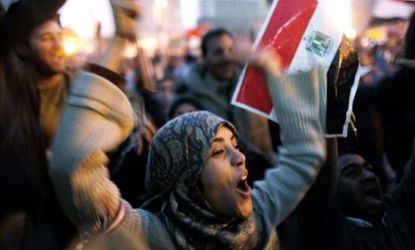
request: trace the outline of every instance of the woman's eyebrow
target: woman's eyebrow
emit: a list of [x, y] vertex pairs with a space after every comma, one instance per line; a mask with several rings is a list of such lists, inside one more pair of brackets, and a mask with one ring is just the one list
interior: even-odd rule
[[[215, 137], [213, 140], [213, 142], [223, 142], [226, 140], [222, 137]], [[230, 139], [231, 141], [236, 140], [236, 139], [235, 135], [232, 135]]]
[[216, 137], [218, 138], [214, 138], [213, 141], [214, 142], [224, 142], [225, 140], [225, 139], [221, 137]]

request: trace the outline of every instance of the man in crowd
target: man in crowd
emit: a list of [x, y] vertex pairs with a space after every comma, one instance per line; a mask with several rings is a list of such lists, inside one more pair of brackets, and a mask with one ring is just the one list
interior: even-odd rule
[[[23, 10], [24, 18], [18, 20], [19, 24], [13, 23], [16, 20], [5, 20], [9, 26], [14, 28], [9, 31], [13, 35], [13, 39], [22, 41], [24, 45], [22, 49], [22, 59], [34, 66], [37, 84], [40, 94], [40, 109], [42, 126], [49, 145], [57, 127], [69, 87], [69, 76], [65, 71], [66, 69], [65, 56], [62, 35], [62, 28], [59, 22], [59, 18], [58, 14], [50, 15], [47, 8], [35, 11]], [[6, 9], [10, 3], [2, 3], [2, 8]]]
[[51, 19], [55, 19], [57, 10], [64, 4], [64, 0], [37, 1], [33, 0], [20, 0], [18, 1], [0, 1], [6, 11], [0, 18], [0, 86], [0, 113], [2, 118], [0, 137], [0, 200], [2, 200], [0, 208], [0, 249], [62, 249], [74, 234], [73, 228], [61, 209], [50, 182], [48, 172], [48, 167], [45, 152], [44, 133], [39, 116], [39, 104], [37, 86], [42, 78], [39, 70], [44, 68], [44, 64], [38, 63], [42, 57], [49, 62], [60, 65], [60, 57], [53, 56], [39, 49], [47, 37], [43, 36], [37, 37], [40, 28]]
[[[193, 105], [193, 102], [182, 102], [182, 99], [190, 99], [199, 104], [199, 108], [205, 109], [233, 122], [244, 137], [259, 149], [263, 153], [269, 157], [272, 153], [272, 149], [269, 132], [268, 122], [266, 119], [245, 111], [239, 108], [231, 106], [231, 99], [239, 76], [240, 68], [237, 58], [233, 35], [225, 29], [221, 28], [217, 28], [208, 32], [202, 37], [201, 48], [204, 63], [193, 65], [188, 72], [175, 82], [174, 90], [176, 95], [172, 107], [180, 108], [174, 103], [181, 102], [181, 105]], [[174, 109], [169, 111], [173, 113]]]
[[54, 18], [47, 20], [36, 27], [29, 40], [29, 46], [31, 53], [31, 61], [34, 65], [39, 77], [38, 82], [38, 87], [40, 94], [40, 110], [42, 126], [44, 130], [48, 143], [51, 143], [54, 133], [57, 128], [70, 85], [70, 77], [66, 72], [65, 55], [62, 36], [62, 27], [60, 26], [58, 16], [55, 16]]
[[[413, 196], [415, 189], [415, 151], [413, 151], [411, 160], [407, 163], [406, 174], [397, 187], [383, 196], [378, 178], [374, 175], [372, 167], [361, 155], [354, 152], [342, 152], [337, 161], [337, 167], [327, 164], [312, 190], [307, 194], [304, 204], [300, 207], [298, 220], [303, 249], [345, 249], [355, 250], [366, 249], [396, 249], [405, 250], [415, 249], [415, 218], [413, 214], [415, 207]], [[336, 183], [338, 174], [338, 183]]]

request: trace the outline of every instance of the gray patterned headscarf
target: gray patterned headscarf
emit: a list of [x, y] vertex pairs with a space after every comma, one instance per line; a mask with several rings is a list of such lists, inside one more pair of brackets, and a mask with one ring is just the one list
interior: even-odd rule
[[146, 180], [146, 188], [147, 196], [151, 197], [142, 207], [158, 214], [166, 226], [172, 238], [179, 249], [253, 249], [257, 242], [257, 235], [254, 217], [243, 219], [226, 217], [215, 212], [203, 195], [200, 179], [211, 144], [219, 127], [225, 126], [237, 134], [232, 124], [209, 112], [201, 111], [186, 114], [173, 119], [158, 131], [153, 140], [147, 165]]

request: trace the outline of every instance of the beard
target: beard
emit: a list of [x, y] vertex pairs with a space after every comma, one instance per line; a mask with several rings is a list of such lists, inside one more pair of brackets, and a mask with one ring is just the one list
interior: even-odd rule
[[33, 66], [36, 71], [40, 77], [50, 77], [55, 75], [64, 73], [64, 69], [55, 68], [43, 60], [42, 60], [41, 56], [34, 51], [32, 50], [29, 57], [29, 61]]
[[213, 75], [219, 80], [232, 80], [237, 74], [238, 69], [238, 65], [235, 63], [231, 61], [222, 61], [224, 62], [217, 63], [212, 65], [210, 70], [212, 74]]
[[51, 67], [45, 63], [39, 60], [35, 60], [34, 62], [34, 66], [36, 70], [41, 77], [48, 77], [64, 73], [64, 71], [62, 70], [57, 70]]

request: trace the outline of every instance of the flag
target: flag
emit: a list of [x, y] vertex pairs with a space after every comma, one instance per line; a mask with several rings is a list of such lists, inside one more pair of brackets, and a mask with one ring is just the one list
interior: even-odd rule
[[[342, 32], [331, 19], [330, 11], [322, 0], [275, 0], [254, 44], [255, 50], [259, 50], [272, 47], [280, 55], [283, 68], [288, 73], [294, 73], [302, 71], [309, 71], [316, 64], [322, 65], [327, 71], [329, 83], [327, 105], [336, 105], [327, 107], [327, 136], [346, 136], [352, 110], [352, 105], [358, 82], [358, 64], [357, 53], [349, 41], [343, 36]], [[239, 81], [232, 99], [232, 104], [264, 116], [272, 120], [277, 121], [268, 92], [265, 77], [259, 69], [246, 65], [242, 71]]]

